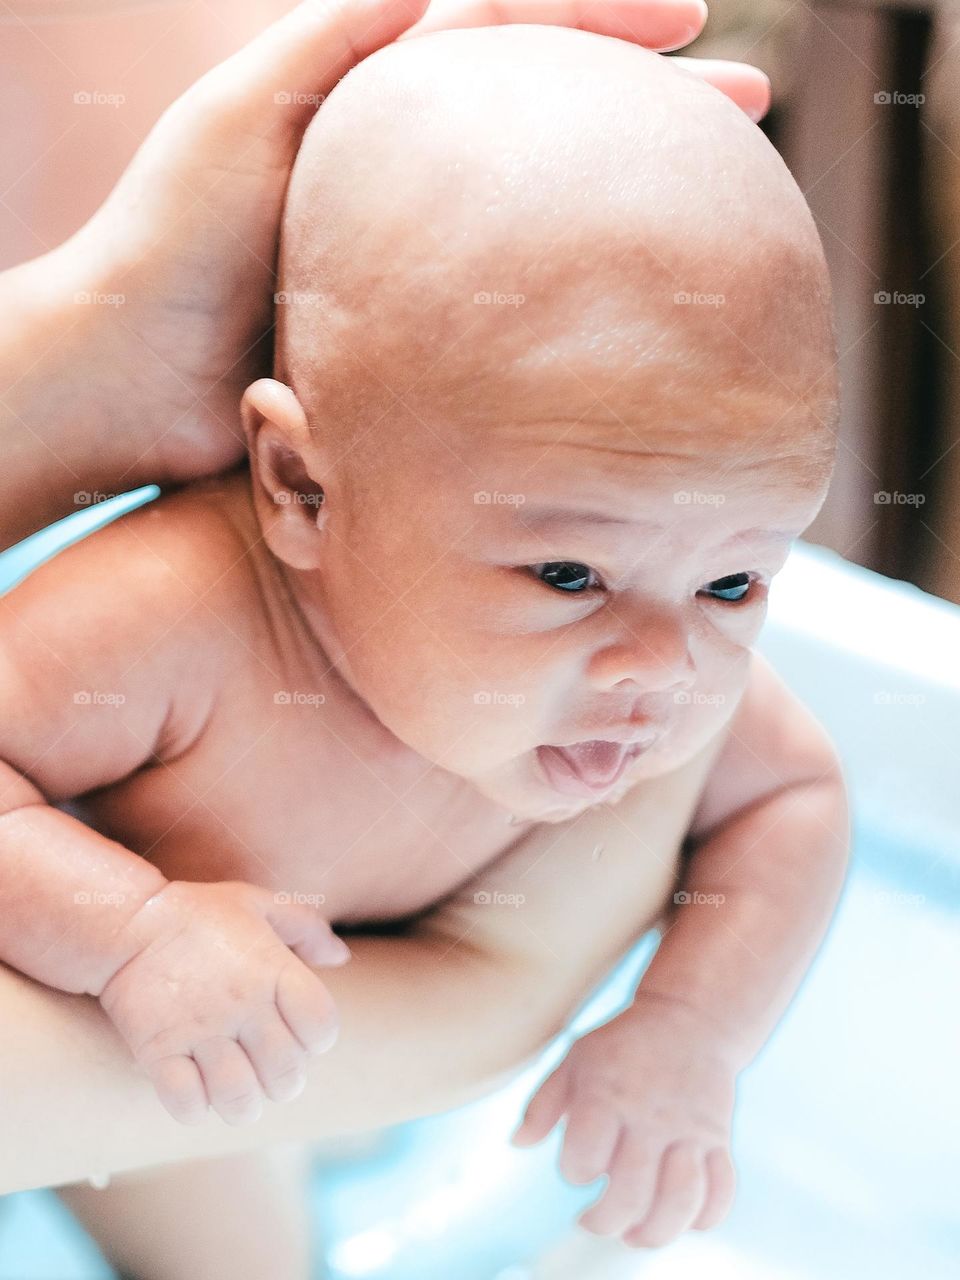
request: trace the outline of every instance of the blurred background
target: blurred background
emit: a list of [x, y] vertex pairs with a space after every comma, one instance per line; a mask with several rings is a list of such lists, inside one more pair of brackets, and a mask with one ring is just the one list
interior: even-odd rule
[[[763, 126], [788, 163], [813, 208], [832, 271], [840, 348], [844, 411], [838, 467], [831, 495], [807, 537], [860, 564], [960, 603], [960, 93], [960, 6], [897, 0], [712, 0], [706, 32], [688, 52], [750, 61], [764, 69], [773, 82], [775, 107]], [[0, 268], [37, 255], [76, 231], [103, 199], [158, 115], [191, 82], [293, 4], [284, 0], [0, 0], [0, 111], [8, 122], [0, 163]]]

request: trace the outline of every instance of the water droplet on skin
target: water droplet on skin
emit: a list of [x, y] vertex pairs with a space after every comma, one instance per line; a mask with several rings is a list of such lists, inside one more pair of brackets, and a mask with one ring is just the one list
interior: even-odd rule
[[105, 1189], [110, 1185], [111, 1177], [110, 1172], [103, 1172], [99, 1173], [92, 1173], [87, 1179], [90, 1186], [96, 1189], [101, 1190]]
[[602, 854], [603, 848], [603, 844], [597, 844], [593, 850], [591, 857], [591, 861], [595, 862], [599, 860]]

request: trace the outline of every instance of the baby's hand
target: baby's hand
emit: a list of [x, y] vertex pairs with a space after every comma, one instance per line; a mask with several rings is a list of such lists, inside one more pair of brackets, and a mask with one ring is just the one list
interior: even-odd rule
[[534, 1096], [512, 1141], [523, 1146], [541, 1141], [565, 1114], [567, 1119], [559, 1169], [571, 1183], [587, 1183], [607, 1172], [610, 1179], [601, 1197], [580, 1217], [580, 1225], [598, 1235], [621, 1235], [626, 1245], [658, 1247], [689, 1229], [707, 1230], [724, 1219], [734, 1199], [736, 1177], [730, 1154], [730, 1132], [737, 1072], [718, 1032], [712, 1033], [692, 1011], [677, 1003], [641, 992], [633, 1004], [625, 1013], [579, 1040]]
[[273, 892], [241, 882], [203, 883], [171, 882], [139, 909], [127, 927], [138, 949], [104, 985], [99, 1001], [152, 1081], [169, 1113], [185, 1124], [203, 1118], [209, 1105], [228, 1123], [243, 1124], [259, 1118], [264, 1094], [273, 1101], [288, 1101], [304, 1088], [307, 1054], [326, 1051], [337, 1037], [337, 1020], [332, 998], [308, 965], [335, 965], [349, 958], [350, 952], [313, 907], [279, 902]]

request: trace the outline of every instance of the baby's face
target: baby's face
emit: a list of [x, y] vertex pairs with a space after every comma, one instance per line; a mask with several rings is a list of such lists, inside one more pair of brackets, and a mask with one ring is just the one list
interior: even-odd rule
[[258, 501], [268, 544], [295, 569], [294, 582], [325, 653], [382, 723], [424, 758], [466, 779], [521, 818], [559, 820], [682, 764], [733, 715], [773, 576], [822, 503], [832, 460], [836, 388], [825, 267], [815, 227], [792, 178], [759, 131], [717, 92], [639, 48], [554, 28], [506, 27], [428, 37], [376, 54], [343, 80], [306, 135], [285, 208], [280, 281], [304, 301], [278, 309], [277, 371], [299, 408], [276, 426], [280, 464], [324, 493], [316, 528], [296, 520], [316, 507]]
[[749, 652], [763, 621], [770, 582], [823, 500], [827, 466], [810, 466], [811, 454], [823, 444], [823, 427], [796, 405], [788, 421], [792, 452], [783, 457], [783, 433], [766, 442], [749, 413], [770, 412], [769, 400], [743, 395], [736, 431], [702, 411], [693, 415], [703, 430], [643, 433], [637, 406], [590, 416], [588, 404], [570, 403], [570, 420], [558, 422], [553, 394], [542, 397], [542, 419], [528, 388], [522, 421], [474, 422], [444, 431], [411, 421], [399, 448], [395, 426], [362, 477], [348, 470], [326, 490], [324, 536], [327, 540], [321, 572], [301, 579], [314, 600], [318, 635], [341, 674], [388, 729], [427, 760], [469, 780], [484, 794], [524, 820], [561, 820], [601, 801], [617, 800], [634, 782], [670, 771], [693, 755], [731, 717], [746, 680]]

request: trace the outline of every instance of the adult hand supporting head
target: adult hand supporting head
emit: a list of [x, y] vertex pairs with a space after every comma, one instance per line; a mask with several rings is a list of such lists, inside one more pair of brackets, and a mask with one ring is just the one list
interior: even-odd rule
[[[103, 205], [81, 230], [53, 252], [0, 276], [0, 421], [0, 448], [8, 462], [0, 491], [0, 548], [70, 509], [70, 494], [79, 489], [108, 492], [150, 481], [177, 482], [222, 469], [242, 456], [237, 407], [246, 384], [270, 370], [274, 267], [284, 188], [304, 130], [322, 99], [351, 67], [384, 44], [442, 28], [512, 22], [566, 25], [629, 40], [660, 51], [678, 48], [698, 35], [707, 14], [702, 0], [480, 0], [438, 0], [424, 16], [425, 0], [306, 0], [201, 79], [164, 113]], [[742, 64], [684, 59], [686, 67], [713, 83], [757, 119], [767, 108], [770, 87], [762, 72]], [[77, 305], [77, 297], [108, 301], [116, 305]]]

